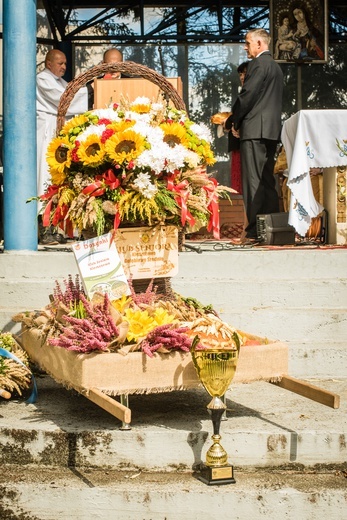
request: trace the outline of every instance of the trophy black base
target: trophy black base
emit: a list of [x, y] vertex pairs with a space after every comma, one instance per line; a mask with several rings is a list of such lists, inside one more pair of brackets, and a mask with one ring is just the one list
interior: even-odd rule
[[202, 465], [199, 472], [196, 476], [197, 479], [208, 485], [221, 485], [232, 484], [236, 483], [233, 473], [233, 465], [226, 465], [217, 467], [213, 467]]

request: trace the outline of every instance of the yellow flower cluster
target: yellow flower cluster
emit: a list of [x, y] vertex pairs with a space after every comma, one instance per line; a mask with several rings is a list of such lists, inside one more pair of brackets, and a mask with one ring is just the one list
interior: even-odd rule
[[94, 110], [75, 117], [66, 123], [58, 136], [51, 140], [47, 152], [47, 161], [50, 169], [51, 183], [44, 194], [39, 197], [43, 203], [44, 225], [60, 225], [70, 235], [74, 229], [82, 233], [84, 224], [89, 223], [97, 234], [102, 234], [116, 228], [122, 223], [161, 224], [168, 222], [194, 231], [206, 225], [218, 236], [218, 200], [221, 196], [228, 197], [227, 193], [230, 189], [220, 185], [206, 173], [206, 166], [213, 165], [215, 160], [211, 145], [211, 135], [207, 126], [192, 122], [185, 112], [170, 107], [163, 103], [152, 103], [146, 98], [138, 98], [132, 103], [123, 102], [105, 109]]
[[131, 299], [123, 295], [121, 298], [112, 302], [113, 307], [121, 313], [126, 321], [128, 322], [129, 326], [126, 339], [129, 343], [137, 343], [144, 338], [153, 330], [158, 326], [165, 325], [172, 323], [178, 323], [177, 319], [165, 309], [161, 307], [157, 307], [153, 309], [147, 309], [143, 310], [130, 307]]

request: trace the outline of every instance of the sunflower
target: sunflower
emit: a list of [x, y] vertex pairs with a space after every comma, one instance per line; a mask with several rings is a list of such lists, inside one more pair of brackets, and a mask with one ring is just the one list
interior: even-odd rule
[[120, 132], [111, 136], [105, 143], [105, 150], [110, 159], [116, 164], [123, 164], [135, 159], [145, 150], [145, 138], [141, 135], [129, 129], [122, 132]]
[[133, 112], [140, 114], [146, 114], [150, 112], [151, 110], [151, 104], [148, 99], [147, 103], [145, 98], [138, 98], [138, 102], [135, 102], [131, 104], [130, 110]]
[[135, 125], [135, 121], [127, 120], [123, 120], [121, 121], [113, 122], [107, 125], [107, 129], [109, 129], [113, 130], [114, 133], [123, 132]]
[[66, 176], [64, 172], [62, 172], [58, 169], [50, 168], [50, 172], [51, 182], [54, 186], [55, 185], [59, 186], [65, 183], [67, 177]]
[[87, 136], [85, 140], [81, 142], [77, 152], [78, 157], [84, 166], [96, 167], [102, 164], [104, 160], [105, 151], [104, 146], [101, 141], [99, 136], [95, 134], [90, 134], [92, 135]]
[[163, 123], [159, 126], [163, 131], [165, 135], [163, 141], [168, 144], [172, 148], [179, 144], [187, 147], [188, 143], [186, 130], [184, 126], [179, 123]]
[[129, 324], [129, 329], [126, 338], [129, 342], [137, 342], [147, 336], [147, 334], [157, 326], [153, 318], [149, 315], [147, 311], [135, 310], [129, 308], [125, 310], [124, 318]]
[[65, 124], [62, 129], [60, 133], [61, 134], [67, 135], [68, 134], [70, 130], [74, 130], [73, 134], [74, 132], [75, 134], [77, 129], [82, 130], [82, 129], [86, 124], [90, 122], [90, 121], [86, 114], [81, 114], [83, 115], [77, 115], [67, 122]]
[[50, 143], [47, 150], [47, 161], [52, 179], [52, 183], [57, 185], [61, 185], [65, 181], [66, 177], [65, 171], [70, 167], [71, 163], [71, 150], [69, 142], [67, 137], [55, 137]]

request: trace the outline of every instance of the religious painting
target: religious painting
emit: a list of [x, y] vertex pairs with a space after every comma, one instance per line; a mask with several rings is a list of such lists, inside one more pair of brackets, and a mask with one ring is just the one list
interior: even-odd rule
[[270, 0], [270, 27], [273, 57], [277, 62], [288, 63], [325, 63], [328, 58], [328, 35], [327, 0]]

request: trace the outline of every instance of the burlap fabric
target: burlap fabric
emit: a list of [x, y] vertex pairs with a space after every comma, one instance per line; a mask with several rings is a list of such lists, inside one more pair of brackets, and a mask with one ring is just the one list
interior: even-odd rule
[[[196, 388], [200, 385], [190, 354], [178, 351], [167, 354], [157, 354], [152, 358], [140, 352], [132, 352], [125, 356], [118, 353], [98, 353], [80, 354], [57, 347], [43, 344], [39, 329], [28, 329], [24, 327], [21, 337], [21, 343], [31, 359], [58, 382], [69, 388], [74, 388], [82, 392], [91, 388], [96, 388], [108, 395], [114, 396], [124, 394], [149, 393], [155, 393]], [[241, 350], [235, 377], [233, 382], [249, 382], [258, 380], [277, 381], [284, 375], [288, 373], [288, 347], [279, 341], [265, 345], [243, 346]]]

